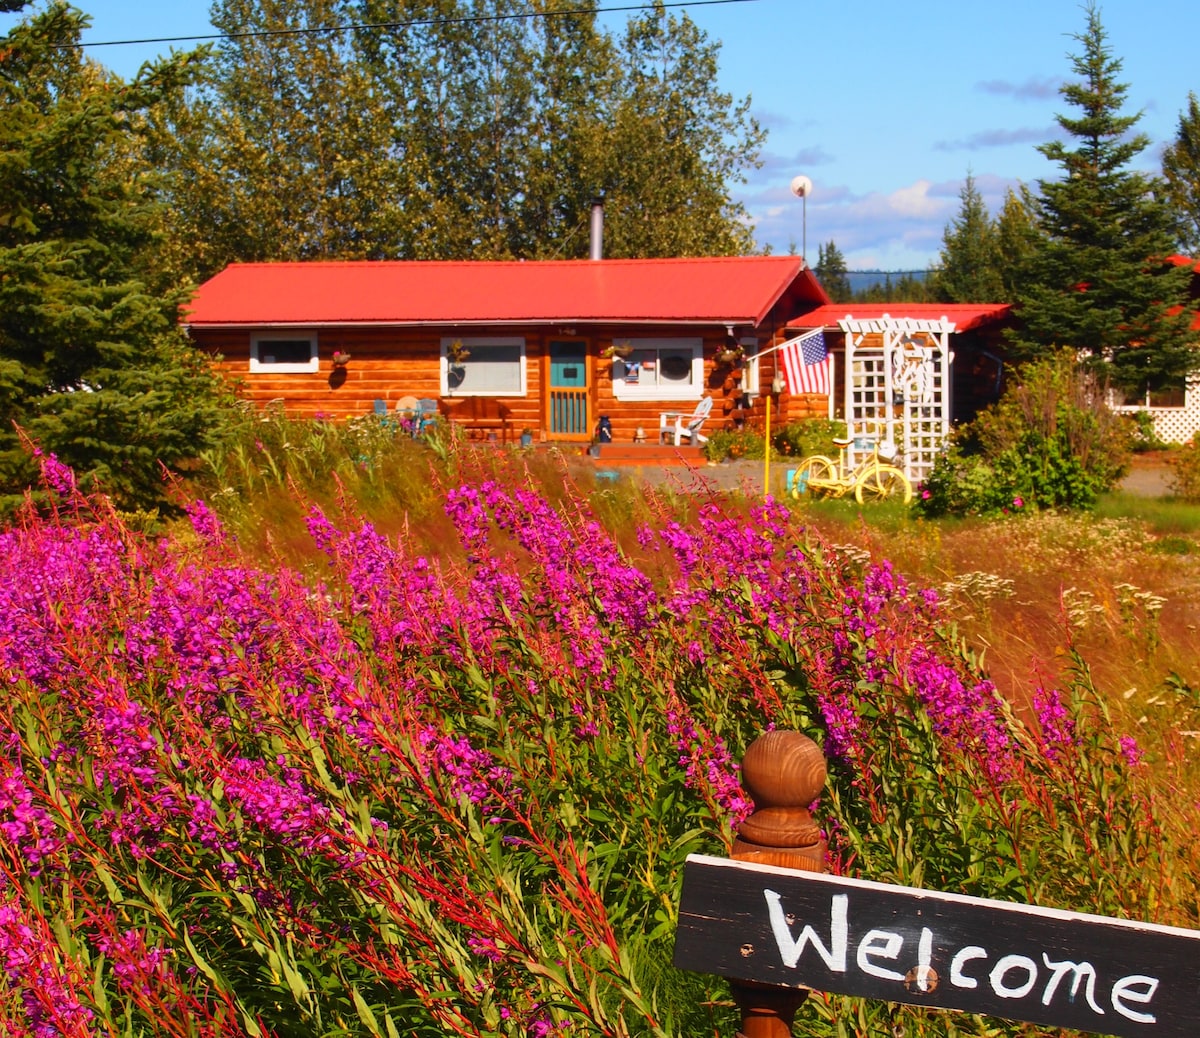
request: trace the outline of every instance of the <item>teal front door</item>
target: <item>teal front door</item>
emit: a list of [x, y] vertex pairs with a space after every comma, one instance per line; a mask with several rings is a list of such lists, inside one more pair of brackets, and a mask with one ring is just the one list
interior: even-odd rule
[[587, 343], [580, 341], [551, 341], [549, 345], [550, 361], [549, 402], [550, 436], [560, 439], [590, 439], [591, 427], [588, 403], [589, 390], [588, 385]]

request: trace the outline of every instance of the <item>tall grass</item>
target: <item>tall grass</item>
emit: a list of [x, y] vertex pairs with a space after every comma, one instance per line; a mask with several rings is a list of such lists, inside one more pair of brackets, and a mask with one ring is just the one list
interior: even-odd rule
[[[407, 476], [375, 481], [398, 460], [351, 457], [341, 433], [317, 447], [264, 441], [219, 474], [233, 492], [189, 504], [189, 522], [159, 539], [134, 531], [102, 500], [78, 496], [66, 471], [45, 458], [45, 478], [59, 505], [0, 534], [0, 663], [8, 691], [0, 716], [0, 862], [10, 883], [0, 898], [1, 1023], [12, 1033], [233, 1035], [732, 1034], [737, 1025], [722, 982], [669, 968], [682, 863], [688, 852], [726, 853], [735, 821], [748, 811], [735, 759], [769, 725], [800, 728], [822, 741], [832, 772], [818, 812], [831, 837], [831, 867], [841, 873], [1144, 919], [1194, 923], [1196, 911], [1192, 830], [1137, 739], [1118, 724], [1064, 624], [1063, 667], [1024, 684], [1028, 710], [1015, 709], [953, 630], [951, 598], [910, 583], [871, 547], [818, 534], [805, 515], [783, 505], [659, 496], [617, 484], [598, 499], [562, 464], [542, 488], [524, 455], [386, 439], [381, 451], [413, 452]], [[820, 997], [802, 1010], [807, 1034], [1022, 1034], [1018, 1025]], [[387, 513], [389, 532], [363, 516], [371, 508]], [[340, 474], [335, 487], [321, 486], [320, 464]], [[593, 506], [596, 501], [623, 534], [615, 538]], [[286, 543], [276, 506], [291, 508]]]

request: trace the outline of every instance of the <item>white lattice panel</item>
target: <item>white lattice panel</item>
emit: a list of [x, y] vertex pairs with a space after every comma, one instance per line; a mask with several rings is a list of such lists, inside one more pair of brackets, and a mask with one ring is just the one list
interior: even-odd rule
[[[881, 319], [859, 322], [848, 318], [839, 323], [847, 335], [846, 413], [851, 436], [867, 435], [894, 443], [902, 455], [897, 461], [912, 481], [919, 482], [931, 471], [949, 432], [950, 355], [947, 340], [955, 325], [948, 321], [918, 321], [885, 317]], [[863, 454], [851, 447], [850, 462], [856, 463]]]
[[1194, 373], [1187, 378], [1183, 407], [1157, 407], [1130, 405], [1117, 405], [1114, 409], [1122, 413], [1133, 414], [1144, 411], [1152, 417], [1155, 434], [1165, 443], [1182, 444], [1191, 441], [1200, 430], [1200, 373]]

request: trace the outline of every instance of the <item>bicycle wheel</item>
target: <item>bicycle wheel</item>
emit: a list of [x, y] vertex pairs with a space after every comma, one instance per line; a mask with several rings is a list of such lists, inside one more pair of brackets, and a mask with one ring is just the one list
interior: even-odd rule
[[901, 470], [892, 466], [873, 464], [864, 470], [858, 478], [855, 485], [855, 499], [860, 504], [894, 498], [901, 498], [905, 504], [911, 503], [913, 493], [911, 483]]
[[795, 471], [794, 478], [788, 492], [797, 498], [807, 492], [811, 493], [828, 492], [836, 481], [836, 466], [832, 460], [824, 456], [806, 456]]

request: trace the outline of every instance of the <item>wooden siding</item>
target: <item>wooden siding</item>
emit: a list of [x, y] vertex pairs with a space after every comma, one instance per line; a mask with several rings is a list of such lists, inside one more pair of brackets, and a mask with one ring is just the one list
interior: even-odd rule
[[[375, 400], [384, 400], [390, 411], [403, 396], [440, 399], [440, 344], [443, 337], [524, 336], [526, 394], [499, 397], [510, 409], [513, 434], [530, 427], [540, 439], [547, 438], [549, 426], [549, 343], [556, 340], [587, 343], [590, 434], [601, 414], [610, 417], [614, 442], [632, 442], [639, 427], [649, 442], [656, 440], [661, 411], [691, 411], [694, 401], [618, 400], [614, 393], [611, 360], [601, 354], [615, 339], [679, 337], [703, 338], [704, 392], [714, 397], [714, 408], [705, 430], [761, 427], [764, 414], [763, 396], [755, 397], [750, 407], [741, 407], [741, 373], [712, 359], [726, 344], [725, 328], [646, 327], [530, 328], [502, 326], [485, 328], [355, 328], [317, 329], [319, 370], [313, 373], [261, 373], [249, 371], [251, 337], [256, 329], [192, 329], [193, 338], [201, 348], [214, 355], [216, 368], [234, 385], [239, 396], [261, 407], [278, 401], [291, 416], [345, 419], [373, 413]], [[773, 403], [773, 423], [827, 415], [826, 397], [783, 394]], [[784, 305], [777, 325], [758, 330], [759, 349], [784, 341], [789, 307]], [[774, 352], [760, 361], [760, 387], [768, 392], [777, 369]], [[331, 358], [335, 351], [351, 355], [346, 367], [335, 370]], [[270, 334], [311, 334], [313, 329], [271, 329]]]

